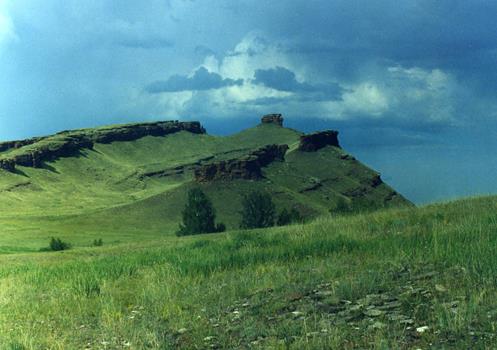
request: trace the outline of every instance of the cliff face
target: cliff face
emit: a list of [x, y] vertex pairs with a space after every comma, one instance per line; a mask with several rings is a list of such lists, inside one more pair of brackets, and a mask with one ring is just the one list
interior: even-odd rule
[[324, 147], [329, 146], [340, 147], [338, 140], [338, 131], [330, 130], [318, 132], [306, 135], [300, 136], [300, 143], [298, 149], [305, 152], [313, 152], [318, 150]]
[[168, 122], [163, 122], [132, 124], [118, 126], [99, 129], [64, 131], [52, 136], [19, 141], [6, 142], [0, 143], [0, 152], [10, 150], [11, 152], [3, 156], [0, 155], [0, 168], [9, 171], [14, 171], [16, 165], [31, 167], [41, 167], [44, 161], [48, 161], [63, 157], [72, 156], [76, 154], [82, 149], [92, 149], [95, 143], [109, 143], [117, 141], [132, 141], [147, 136], [163, 136], [181, 131], [186, 131], [197, 134], [204, 134], [205, 130], [199, 122], [186, 122], [170, 121]]
[[206, 182], [218, 180], [229, 180], [238, 179], [257, 180], [263, 178], [262, 172], [262, 168], [275, 161], [283, 161], [285, 153], [288, 149], [288, 145], [276, 145], [272, 144], [258, 149], [252, 152], [248, 156], [237, 159], [224, 160], [203, 165], [194, 170], [195, 180], [199, 182]]

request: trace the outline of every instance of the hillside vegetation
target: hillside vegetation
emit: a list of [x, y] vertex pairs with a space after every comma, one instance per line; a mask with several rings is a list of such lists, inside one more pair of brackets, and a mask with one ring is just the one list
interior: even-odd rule
[[[209, 348], [344, 349], [367, 348], [388, 349], [465, 348], [494, 348], [497, 313], [496, 196], [416, 208], [388, 209], [372, 213], [321, 218], [307, 224], [250, 231], [239, 231], [182, 238], [163, 236], [147, 241], [91, 248], [79, 248], [59, 253], [25, 253], [0, 255], [0, 349], [186, 349]], [[115, 238], [103, 236], [104, 241]]]
[[[95, 239], [106, 237], [109, 243], [133, 241], [173, 234], [177, 230], [188, 189], [200, 186], [213, 201], [220, 221], [226, 224], [228, 229], [238, 228], [240, 220], [241, 198], [249, 191], [260, 189], [270, 193], [278, 208], [296, 208], [305, 217], [310, 219], [333, 212], [340, 201], [364, 209], [402, 206], [411, 204], [382, 181], [377, 173], [363, 165], [339, 147], [328, 146], [313, 152], [298, 151], [299, 140], [303, 133], [271, 123], [265, 123], [230, 136], [223, 137], [207, 135], [199, 123], [158, 122], [154, 123], [129, 124], [91, 129], [67, 131], [51, 136], [20, 141], [0, 143], [0, 174], [0, 224], [2, 228], [0, 239], [0, 252], [38, 251], [53, 235], [69, 241], [76, 246], [86, 246]], [[224, 161], [245, 159], [256, 150], [271, 144], [288, 146], [284, 161], [271, 161], [263, 167], [261, 178], [233, 178], [216, 181], [195, 181], [194, 170], [205, 164], [218, 164]]]

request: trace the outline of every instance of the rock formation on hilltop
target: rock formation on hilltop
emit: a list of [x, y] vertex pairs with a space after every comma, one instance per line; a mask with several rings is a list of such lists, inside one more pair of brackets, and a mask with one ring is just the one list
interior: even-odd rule
[[324, 147], [329, 146], [340, 147], [338, 140], [338, 131], [332, 130], [328, 130], [326, 131], [318, 132], [301, 136], [300, 139], [300, 143], [298, 149], [305, 152], [313, 152], [318, 150]]
[[262, 168], [268, 165], [274, 161], [283, 161], [285, 154], [288, 149], [288, 145], [268, 145], [251, 152], [245, 157], [214, 162], [199, 166], [194, 172], [196, 182], [205, 182], [219, 180], [225, 180], [242, 179], [255, 180], [263, 178], [262, 172]]
[[261, 123], [264, 124], [274, 124], [279, 126], [283, 126], [283, 123], [284, 119], [282, 116], [282, 114], [266, 114], [268, 115], [264, 115], [261, 119]]
[[64, 131], [52, 136], [47, 137], [35, 138], [23, 141], [13, 141], [0, 143], [0, 152], [4, 151], [13, 150], [4, 156], [0, 156], [0, 168], [9, 171], [14, 171], [16, 165], [39, 168], [43, 166], [43, 162], [53, 160], [62, 157], [66, 157], [76, 155], [82, 149], [92, 149], [95, 143], [109, 143], [117, 141], [132, 141], [147, 136], [163, 136], [181, 131], [186, 131], [197, 134], [204, 134], [205, 130], [199, 122], [189, 122], [169, 121], [165, 122], [158, 122], [120, 125], [97, 129], [85, 129], [68, 131]]
[[23, 140], [10, 141], [0, 142], [0, 152], [3, 152], [11, 149], [15, 149], [35, 143], [45, 138], [43, 137], [36, 137], [32, 138]]

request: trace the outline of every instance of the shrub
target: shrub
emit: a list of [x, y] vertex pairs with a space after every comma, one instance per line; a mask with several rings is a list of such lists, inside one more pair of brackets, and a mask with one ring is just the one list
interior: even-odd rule
[[282, 226], [287, 225], [294, 223], [299, 223], [303, 222], [303, 218], [300, 213], [297, 209], [293, 208], [290, 211], [285, 208], [279, 213], [276, 223], [278, 226]]
[[191, 235], [193, 234], [206, 233], [221, 232], [225, 230], [225, 225], [221, 223], [215, 224], [215, 211], [210, 200], [200, 188], [194, 188], [188, 191], [187, 202], [182, 213], [182, 222], [179, 229], [176, 233], [177, 236]]
[[261, 228], [273, 226], [275, 222], [275, 206], [270, 195], [266, 192], [254, 191], [245, 196], [242, 201], [242, 219], [240, 227], [244, 229]]
[[103, 246], [103, 241], [100, 237], [99, 239], [95, 239], [93, 242], [93, 246], [97, 247], [102, 246]]
[[49, 250], [54, 251], [60, 251], [70, 249], [71, 245], [68, 243], [61, 240], [60, 238], [56, 238], [52, 237], [49, 244]]

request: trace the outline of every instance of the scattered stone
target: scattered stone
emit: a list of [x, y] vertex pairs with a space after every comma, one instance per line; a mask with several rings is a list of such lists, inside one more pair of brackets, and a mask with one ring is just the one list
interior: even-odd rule
[[184, 334], [189, 331], [187, 330], [189, 329], [184, 328], [181, 328], [177, 330], [177, 333], [180, 335]]
[[299, 317], [304, 315], [304, 313], [300, 311], [294, 311], [292, 312], [291, 312], [294, 317]]
[[376, 309], [372, 308], [374, 309], [369, 309], [364, 311], [363, 313], [367, 316], [372, 317], [378, 317], [384, 314], [384, 312], [380, 310]]
[[435, 286], [435, 290], [440, 293], [446, 293], [447, 291], [447, 290], [444, 286], [440, 284], [436, 284]]
[[310, 332], [306, 333], [306, 337], [314, 337], [320, 335], [320, 332], [314, 331], [312, 332]]
[[290, 294], [290, 295], [288, 299], [291, 302], [293, 302], [301, 300], [303, 298], [303, 294], [299, 293], [294, 293]]
[[402, 304], [400, 302], [396, 301], [391, 301], [393, 302], [389, 302], [382, 304], [384, 305], [378, 306], [379, 309], [384, 310], [390, 310], [398, 308], [400, 308]]
[[416, 331], [418, 334], [422, 334], [429, 330], [429, 327], [427, 326], [421, 326], [423, 327], [418, 327], [417, 326]]
[[315, 291], [313, 294], [313, 298], [318, 299], [322, 299], [333, 295], [334, 293], [330, 291]]
[[381, 322], [377, 321], [370, 327], [373, 329], [384, 329], [386, 326], [387, 325]]
[[401, 321], [401, 322], [406, 320], [406, 316], [405, 316], [401, 314], [389, 314], [388, 316], [389, 320], [394, 321]]

